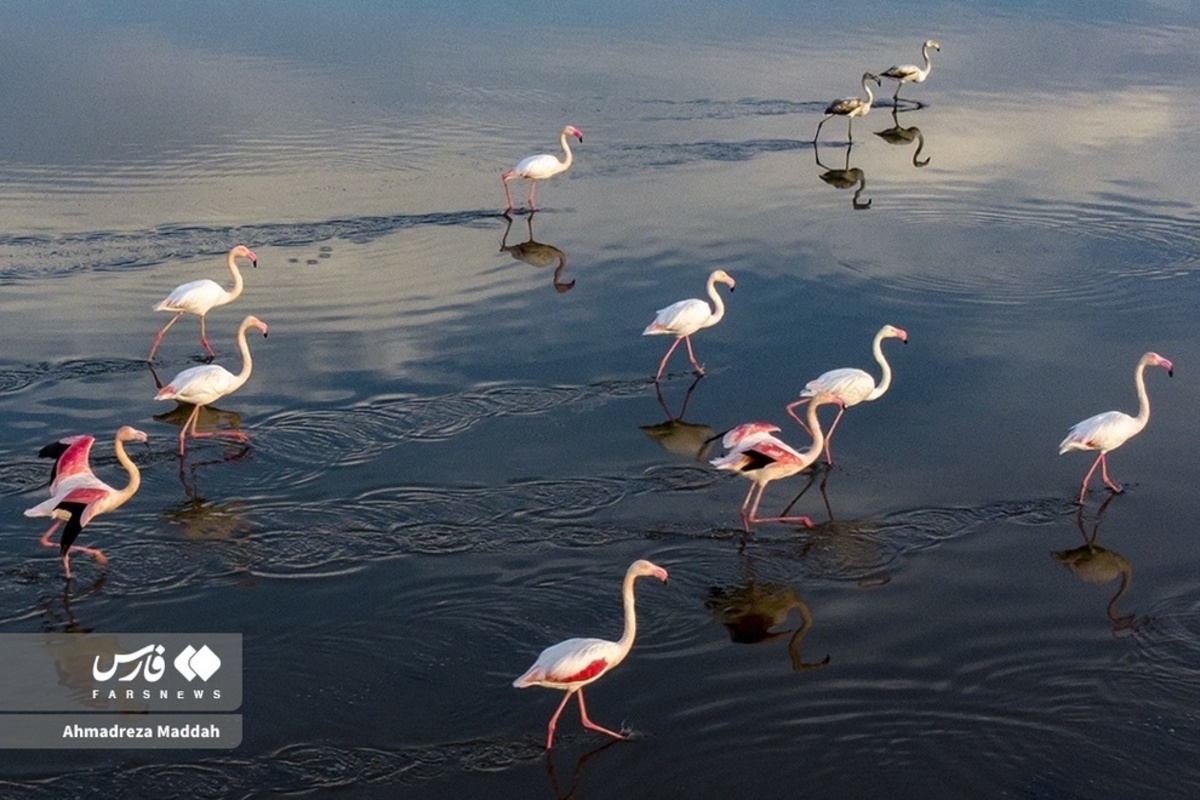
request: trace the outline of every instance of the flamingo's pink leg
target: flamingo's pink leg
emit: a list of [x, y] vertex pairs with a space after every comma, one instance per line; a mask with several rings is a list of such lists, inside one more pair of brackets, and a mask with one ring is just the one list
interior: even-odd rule
[[534, 195], [536, 187], [536, 180], [530, 180], [530, 190], [528, 200], [531, 214], [537, 210], [534, 200]]
[[1096, 468], [1104, 459], [1105, 454], [1102, 452], [1096, 458], [1083, 480], [1081, 487], [1081, 491], [1078, 503], [1083, 504], [1084, 502], [1087, 490], [1087, 486]]
[[507, 206], [506, 213], [513, 211], [513, 204], [509, 182], [510, 178], [506, 172], [502, 177], [502, 183], [506, 192]]
[[180, 311], [157, 333], [151, 350], [147, 360], [151, 362], [167, 330], [181, 318], [185, 312]]
[[201, 406], [197, 405], [193, 409], [192, 413], [185, 422], [181, 430], [179, 437], [179, 453], [182, 457], [185, 453], [185, 440], [189, 426], [193, 426], [193, 435], [194, 433], [194, 428]]
[[73, 552], [78, 551], [92, 556], [100, 565], [108, 565], [108, 557], [100, 550], [79, 545], [71, 545], [68, 552]]
[[568, 691], [549, 722], [546, 749], [548, 750], [552, 748], [553, 739], [557, 721], [573, 692]]
[[833, 434], [844, 412], [845, 406], [840, 407], [837, 415], [828, 432], [825, 437], [825, 453], [827, 462], [832, 465], [831, 451], [830, 447]]
[[661, 361], [655, 379], [657, 383], [660, 379], [662, 374], [669, 359], [681, 340], [680, 338], [676, 338]]
[[582, 722], [585, 727], [600, 732], [607, 734], [618, 739], [625, 739], [626, 737], [621, 734], [608, 729], [593, 722], [588, 717], [584, 702], [582, 688], [577, 693], [580, 709]]
[[1123, 490], [1108, 478], [1107, 467], [1106, 454], [1102, 452], [1100, 459], [1102, 478], [1103, 482], [1115, 493], [1119, 493]]
[[42, 536], [40, 540], [40, 544], [45, 547], [58, 547], [58, 545], [50, 541], [51, 536], [62, 523], [62, 520], [55, 520]]
[[765, 482], [762, 485], [748, 516], [745, 520], [750, 523], [771, 522], [798, 522], [809, 528], [813, 527], [811, 519], [806, 516], [791, 516], [771, 517], [761, 518], [757, 517], [757, 511], [766, 486]]
[[798, 423], [799, 423], [809, 436], [812, 437], [812, 432], [808, 427], [807, 423], [794, 412], [795, 408], [810, 401], [811, 398], [804, 397], [786, 406], [787, 413]]
[[68, 552], [63, 554], [61, 558], [64, 568], [64, 577], [68, 580], [72, 577], [69, 565], [69, 560], [70, 552], [68, 549]]
[[201, 344], [211, 357], [215, 357], [215, 353], [207, 341], [206, 335], [205, 316], [201, 314], [200, 318], [201, 330]]
[[703, 368], [697, 361], [693, 352], [691, 340], [690, 341], [690, 335], [684, 337], [688, 352], [689, 358], [694, 368], [696, 374], [701, 376], [705, 374]]

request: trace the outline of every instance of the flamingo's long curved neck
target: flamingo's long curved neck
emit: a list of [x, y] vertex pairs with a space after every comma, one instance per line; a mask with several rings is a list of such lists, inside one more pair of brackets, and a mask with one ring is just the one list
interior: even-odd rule
[[114, 451], [119, 463], [125, 468], [129, 476], [129, 480], [125, 488], [111, 496], [109, 510], [114, 509], [122, 505], [136, 493], [140, 486], [140, 470], [127, 454], [124, 447], [124, 440], [118, 436], [114, 444]]
[[252, 360], [247, 338], [247, 330], [249, 326], [244, 324], [238, 329], [237, 341], [243, 360], [243, 365], [241, 370], [235, 377], [236, 383], [234, 387], [230, 392], [237, 389], [247, 381], [250, 376], [252, 368]]
[[725, 311], [725, 306], [721, 297], [716, 288], [716, 278], [710, 277], [707, 283], [707, 292], [714, 305], [714, 309], [704, 327], [712, 326], [716, 324], [723, 318]]
[[569, 135], [565, 129], [560, 135], [560, 142], [565, 154], [565, 159], [561, 162], [561, 171], [564, 171], [570, 167], [573, 161], [573, 155], [568, 141]]
[[882, 341], [885, 338], [882, 331], [876, 335], [873, 344], [873, 354], [876, 361], [881, 367], [882, 371], [880, 382], [872, 392], [867, 396], [866, 400], [871, 401], [875, 400], [882, 396], [890, 387], [890, 383], [892, 379], [892, 372], [890, 366], [883, 353], [882, 348]]
[[928, 44], [922, 44], [922, 54], [925, 66], [923, 73], [927, 76], [931, 68], [931, 58], [929, 52]]
[[825, 435], [821, 427], [817, 412], [817, 408], [823, 403], [817, 402], [815, 398], [808, 406], [807, 415], [807, 419], [808, 425], [813, 437], [813, 442], [811, 446], [804, 454], [806, 461], [810, 459], [814, 461], [821, 453], [825, 443]]
[[873, 93], [870, 87], [868, 78], [865, 75], [862, 80], [862, 86], [867, 95], [866, 102], [866, 106], [869, 108], [873, 103]]
[[233, 285], [228, 292], [230, 302], [242, 293], [244, 286], [243, 278], [237, 265], [235, 257], [231, 251], [227, 257], [227, 266], [233, 278]]
[[619, 649], [620, 655], [618, 660], [622, 659], [631, 650], [636, 633], [637, 626], [636, 619], [634, 591], [634, 584], [638, 575], [631, 569], [626, 574], [623, 584], [622, 592], [624, 611], [624, 630], [622, 636], [617, 642]]
[[1150, 416], [1150, 406], [1144, 378], [1144, 371], [1149, 362], [1142, 358], [1138, 363], [1135, 373], [1135, 384], [1139, 401], [1139, 410], [1136, 419], [1140, 430], [1147, 424]]

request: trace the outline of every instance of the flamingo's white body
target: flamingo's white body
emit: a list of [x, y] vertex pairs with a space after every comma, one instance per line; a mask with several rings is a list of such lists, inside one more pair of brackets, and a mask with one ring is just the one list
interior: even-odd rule
[[557, 720], [573, 694], [577, 696], [584, 726], [622, 740], [623, 735], [593, 723], [587, 716], [582, 689], [601, 677], [618, 664], [629, 654], [637, 629], [634, 594], [634, 582], [640, 576], [654, 576], [665, 583], [669, 577], [666, 570], [646, 560], [637, 560], [629, 567], [623, 581], [622, 594], [624, 609], [624, 632], [617, 642], [593, 638], [572, 638], [546, 648], [527, 671], [512, 683], [517, 688], [539, 686], [566, 691], [565, 696], [549, 722], [546, 747], [552, 748]]
[[825, 438], [819, 424], [817, 409], [822, 404], [839, 401], [832, 393], [825, 392], [812, 397], [808, 412], [808, 422], [813, 434], [813, 443], [807, 451], [799, 452], [773, 435], [779, 428], [768, 423], [744, 423], [726, 433], [722, 441], [729, 452], [709, 462], [718, 468], [735, 472], [750, 480], [752, 484], [740, 509], [743, 527], [748, 531], [751, 524], [762, 522], [798, 522], [810, 528], [813, 524], [807, 516], [757, 517], [757, 511], [767, 484], [773, 481], [795, 475], [813, 464], [821, 453]]
[[249, 259], [253, 266], [257, 267], [257, 256], [245, 246], [239, 245], [231, 249], [227, 257], [227, 265], [234, 282], [228, 291], [213, 280], [203, 279], [182, 284], [175, 289], [163, 300], [155, 306], [152, 310], [174, 312], [175, 316], [158, 332], [147, 360], [152, 360], [167, 330], [187, 312], [200, 317], [201, 332], [201, 344], [211, 357], [215, 355], [206, 338], [205, 321], [206, 314], [213, 308], [231, 302], [242, 293], [244, 285], [242, 276], [235, 260], [241, 258]]
[[247, 328], [254, 327], [267, 336], [268, 326], [254, 316], [247, 316], [238, 328], [237, 341], [243, 360], [243, 368], [236, 376], [217, 364], [202, 365], [183, 370], [156, 394], [155, 400], [173, 400], [196, 405], [182, 428], [179, 438], [179, 453], [183, 456], [189, 427], [193, 437], [203, 437], [216, 435], [227, 436], [246, 441], [248, 437], [239, 431], [217, 431], [201, 433], [196, 430], [200, 408], [237, 390], [248, 380], [252, 369], [252, 360], [246, 337]]
[[690, 361], [697, 375], [703, 375], [703, 368], [695, 358], [690, 336], [699, 330], [717, 324], [725, 314], [724, 302], [717, 292], [715, 284], [719, 282], [729, 286], [731, 291], [735, 289], [735, 281], [723, 270], [719, 269], [712, 272], [707, 281], [707, 293], [713, 304], [712, 309], [705, 301], [695, 298], [678, 301], [657, 311], [655, 320], [645, 328], [642, 335], [671, 335], [676, 337], [660, 364], [654, 380], [659, 381], [669, 358], [682, 339], [686, 344]]
[[1135, 383], [1139, 404], [1138, 416], [1134, 417], [1119, 411], [1108, 411], [1086, 419], [1074, 425], [1059, 446], [1059, 455], [1074, 450], [1098, 450], [1099, 454], [1084, 478], [1081, 487], [1079, 502], [1084, 503], [1088, 483], [1097, 466], [1101, 467], [1103, 482], [1116, 494], [1122, 489], [1111, 481], [1107, 473], [1106, 454], [1120, 446], [1143, 429], [1149, 420], [1150, 408], [1144, 380], [1144, 371], [1147, 366], [1165, 367], [1169, 376], [1173, 376], [1173, 363], [1154, 352], [1147, 352], [1138, 361], [1135, 370]]
[[573, 162], [573, 155], [568, 142], [568, 136], [575, 136], [582, 144], [583, 132], [571, 125], [566, 125], [560, 133], [560, 143], [565, 155], [563, 161], [551, 154], [541, 154], [527, 157], [518, 162], [512, 169], [502, 173], [502, 182], [506, 191], [507, 205], [506, 214], [514, 210], [509, 181], [515, 179], [522, 179], [530, 181], [530, 188], [528, 198], [531, 213], [536, 211], [534, 196], [537, 181], [547, 179], [567, 170]]
[[24, 514], [30, 517], [51, 517], [55, 520], [39, 540], [44, 547], [55, 547], [49, 539], [60, 524], [67, 523], [59, 543], [60, 553], [66, 579], [71, 577], [69, 559], [71, 552], [82, 552], [93, 557], [102, 565], [107, 564], [107, 558], [100, 550], [73, 544], [81, 530], [97, 515], [111, 511], [121, 506], [136, 493], [140, 485], [140, 471], [125, 452], [124, 441], [148, 441], [145, 433], [125, 425], [116, 434], [114, 448], [118, 461], [128, 472], [129, 480], [125, 488], [118, 490], [96, 477], [90, 469], [89, 457], [94, 438], [88, 435], [65, 438], [42, 449], [38, 455], [57, 459], [52, 474], [49, 499], [26, 510]]
[[892, 66], [879, 74], [882, 77], [897, 81], [897, 87], [893, 100], [898, 102], [898, 94], [903, 85], [907, 83], [923, 83], [929, 75], [932, 67], [929, 49], [932, 48], [940, 52], [940, 45], [932, 40], [928, 40], [923, 43], [921, 52], [924, 63], [924, 68], [912, 64]]
[[869, 113], [873, 102], [873, 94], [868, 82], [873, 81], [878, 85], [882, 85], [879, 77], [869, 72], [863, 74], [861, 81], [862, 87], [866, 95], [866, 99], [855, 96], [841, 98], [830, 103], [825, 111], [825, 116], [818, 125], [814, 140], [814, 144], [819, 136], [819, 132], [824, 123], [835, 116], [841, 116], [848, 119], [848, 138], [852, 143], [852, 124], [853, 118], [865, 116]]
[[882, 369], [881, 379], [878, 385], [870, 374], [858, 368], [841, 368], [828, 371], [806, 384], [800, 395], [800, 399], [787, 406], [788, 413], [803, 426], [808, 427], [794, 412], [794, 408], [823, 392], [831, 393], [841, 401], [842, 405], [825, 439], [825, 453], [827, 461], [832, 462], [830, 445], [833, 434], [846, 408], [865, 402], [875, 401], [889, 390], [892, 377], [892, 370], [882, 351], [882, 341], [887, 338], [898, 338], [907, 344], [908, 336], [906, 331], [891, 325], [884, 325], [875, 336], [872, 349], [874, 357]]

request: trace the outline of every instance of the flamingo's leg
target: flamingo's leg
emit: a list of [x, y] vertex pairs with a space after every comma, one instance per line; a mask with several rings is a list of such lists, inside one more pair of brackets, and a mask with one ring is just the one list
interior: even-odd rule
[[180, 311], [157, 333], [151, 350], [147, 360], [151, 362], [167, 330], [181, 318], [185, 312]]
[[509, 177], [502, 176], [502, 183], [505, 190], [507, 202], [506, 214], [510, 213], [513, 209], [513, 204], [509, 182]]
[[607, 734], [618, 739], [625, 739], [626, 737], [621, 734], [608, 729], [593, 722], [588, 717], [584, 702], [582, 688], [577, 693], [580, 709], [582, 723], [587, 728]]
[[179, 437], [179, 453], [182, 457], [185, 453], [185, 439], [187, 435], [189, 426], [193, 428], [193, 435], [195, 435], [195, 425], [198, 420], [198, 416], [201, 406], [196, 405], [191, 414], [185, 422], [181, 430]]
[[681, 340], [680, 338], [676, 338], [661, 361], [655, 378], [655, 382], [659, 381], [669, 359], [675, 349]]
[[215, 358], [215, 353], [209, 344], [206, 337], [206, 331], [205, 316], [200, 314], [201, 336], [200, 340], [202, 345], [211, 357]]
[[537, 210], [534, 200], [534, 196], [536, 187], [536, 180], [530, 180], [530, 189], [528, 199], [531, 214]]
[[103, 552], [98, 549], [77, 545], [71, 545], [68, 552], [73, 552], [78, 551], [92, 556], [100, 565], [108, 565], [108, 558]]
[[702, 366], [696, 360], [689, 335], [684, 337], [687, 348], [689, 359], [694, 368], [695, 374], [702, 376], [705, 374]]
[[559, 717], [570, 698], [573, 692], [567, 691], [562, 701], [549, 722], [546, 749], [551, 750], [557, 722]]
[[804, 397], [790, 404], [786, 408], [787, 412], [806, 432], [811, 438], [812, 432], [805, 421], [794, 412], [795, 408], [810, 401], [810, 397]]
[[831, 440], [834, 432], [844, 412], [845, 408], [843, 405], [839, 410], [837, 415], [828, 432], [825, 437], [825, 454], [827, 462], [832, 466], [831, 447]]
[[40, 544], [45, 547], [58, 547], [57, 544], [50, 542], [50, 538], [58, 527], [62, 524], [62, 520], [57, 520], [45, 531], [40, 540]]
[[1101, 452], [1097, 457], [1089, 470], [1085, 476], [1081, 485], [1081, 490], [1079, 500], [1079, 502], [1082, 506], [1086, 495], [1088, 482], [1089, 482], [1097, 466], [1100, 465], [1104, 458], [1105, 453]]
[[1102, 453], [1099, 460], [1100, 462], [1103, 482], [1115, 493], [1119, 493], [1123, 490], [1108, 478], [1107, 467], [1106, 454]]

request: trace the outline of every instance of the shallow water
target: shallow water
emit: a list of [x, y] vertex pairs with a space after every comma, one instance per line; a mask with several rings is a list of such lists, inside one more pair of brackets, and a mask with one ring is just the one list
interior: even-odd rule
[[[1001, 13], [969, 4], [800, 11], [765, 2], [739, 12], [612, 2], [524, 21], [511, 9], [479, 3], [457, 14], [362, 3], [353, 8], [164, 4], [62, 13], [16, 4], [6, 10], [4, 106], [25, 111], [0, 118], [0, 317], [0, 575], [0, 631], [231, 631], [245, 634], [244, 743], [233, 752], [14, 751], [0, 770], [5, 796], [334, 794], [353, 796], [845, 796], [1148, 796], [1195, 793], [1200, 635], [1193, 475], [1200, 348], [1195, 339], [1197, 215], [1189, 176], [1197, 170], [1195, 88], [1200, 19], [1188, 5], [1133, 6], [1081, 21], [1066, 7], [1035, 3]], [[770, 485], [763, 509], [811, 515], [814, 529], [765, 523], [746, 536], [737, 518], [746, 483], [708, 466], [703, 439], [750, 418], [776, 421], [788, 442], [807, 444], [782, 410], [807, 380], [834, 366], [873, 367], [869, 340], [884, 322], [906, 328], [910, 344], [884, 343], [896, 379], [882, 400], [849, 410], [837, 431], [834, 468]], [[153, 401], [156, 383], [199, 361], [196, 320], [179, 321], [150, 369], [143, 360], [164, 317], [148, 310], [175, 285], [203, 276], [226, 281], [222, 254], [241, 241], [260, 256], [241, 299], [208, 315], [219, 363], [237, 366], [231, 331], [250, 312], [271, 324], [270, 338], [253, 340], [254, 376], [201, 420], [248, 433], [249, 447], [206, 440], [175, 454], [186, 409]], [[21, 511], [42, 498], [48, 467], [36, 450], [65, 434], [93, 432], [96, 472], [119, 483], [110, 436], [123, 423], [148, 431], [151, 443], [130, 449], [144, 473], [138, 496], [82, 535], [112, 559], [107, 570], [78, 555], [70, 584]], [[619, 636], [619, 577], [636, 557], [664, 565], [672, 580], [638, 584], [639, 636], [628, 661], [587, 691], [592, 718], [634, 734], [613, 747], [566, 711], [551, 759], [541, 749], [556, 693], [510, 687], [544, 646], [573, 635]], [[1070, 424], [1107, 408], [1136, 409], [1130, 372], [1147, 349], [1172, 358], [1176, 375], [1146, 374], [1154, 415], [1145, 431], [1109, 459], [1121, 496], [1094, 489], [1082, 511], [1073, 502], [1090, 457], [1054, 454]], [[708, 374], [696, 382], [678, 353], [658, 393], [650, 379], [668, 341], [638, 336], [660, 306], [695, 295], [718, 266], [737, 278], [724, 322], [694, 340]], [[901, 93], [923, 103], [892, 114], [890, 84], [848, 143], [842, 119], [814, 130], [829, 99], [855, 92], [862, 71], [917, 60], [925, 37], [942, 43], [930, 80]], [[523, 155], [550, 149], [567, 121], [586, 132], [571, 170], [538, 188], [539, 213], [505, 222], [499, 173]]]

